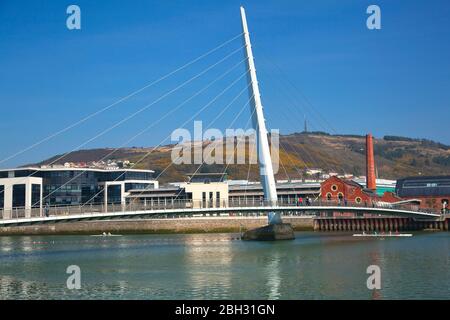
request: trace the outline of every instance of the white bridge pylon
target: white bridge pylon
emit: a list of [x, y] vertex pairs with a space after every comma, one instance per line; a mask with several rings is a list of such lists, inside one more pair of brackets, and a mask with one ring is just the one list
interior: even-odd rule
[[[247, 58], [246, 62], [248, 70], [247, 77], [251, 107], [253, 127], [256, 133], [258, 161], [260, 173], [260, 178], [264, 194], [264, 200], [275, 206], [278, 201], [272, 162], [268, 140], [268, 133], [266, 128], [258, 83], [250, 39], [244, 7], [240, 7], [243, 33], [245, 48], [245, 53]], [[277, 212], [268, 212], [268, 224], [274, 224], [281, 223], [281, 215]]]

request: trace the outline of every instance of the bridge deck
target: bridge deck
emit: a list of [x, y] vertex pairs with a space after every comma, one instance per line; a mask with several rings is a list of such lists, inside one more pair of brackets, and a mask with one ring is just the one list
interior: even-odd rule
[[65, 215], [63, 210], [59, 215], [51, 215], [48, 217], [24, 217], [13, 219], [6, 219], [0, 220], [0, 226], [10, 226], [51, 223], [66, 222], [73, 222], [85, 220], [105, 220], [109, 219], [146, 218], [157, 217], [162, 215], [185, 216], [190, 216], [200, 214], [228, 214], [241, 213], [246, 214], [250, 213], [273, 212], [282, 212], [280, 213], [295, 212], [307, 215], [318, 215], [321, 213], [346, 212], [371, 214], [383, 216], [387, 216], [408, 217], [422, 219], [436, 219], [442, 217], [442, 214], [414, 211], [403, 209], [373, 207], [351, 206], [291, 206], [253, 206], [233, 207], [211, 208], [173, 208], [161, 209], [133, 210], [114, 212], [85, 212], [78, 214], [69, 214], [69, 210]]

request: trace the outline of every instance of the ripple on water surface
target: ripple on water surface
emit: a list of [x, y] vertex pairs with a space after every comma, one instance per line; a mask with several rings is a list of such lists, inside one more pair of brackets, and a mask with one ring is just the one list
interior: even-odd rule
[[[238, 240], [238, 234], [152, 235], [130, 235], [118, 237], [64, 236], [0, 237], [0, 299], [226, 299], [374, 299], [427, 298], [448, 299], [450, 283], [450, 238], [448, 233], [416, 233], [413, 238], [367, 239], [353, 238], [351, 234], [302, 232], [296, 234], [295, 241], [269, 242], [246, 242]], [[369, 265], [378, 265], [382, 273], [382, 289], [375, 292], [368, 290], [366, 286], [367, 276], [366, 270]], [[81, 290], [69, 290], [66, 286], [67, 277], [66, 268], [70, 265], [78, 265], [81, 269]]]

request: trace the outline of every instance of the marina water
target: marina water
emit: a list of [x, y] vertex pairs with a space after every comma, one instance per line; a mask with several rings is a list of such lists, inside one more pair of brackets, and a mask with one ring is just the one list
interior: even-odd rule
[[[67, 236], [0, 237], [0, 299], [7, 299], [424, 299], [448, 299], [450, 295], [450, 237], [448, 232], [416, 232], [412, 238], [358, 238], [346, 233], [297, 232], [294, 241], [265, 242], [247, 242], [239, 240], [239, 234], [180, 234], [158, 235], [125, 235], [118, 237]], [[68, 290], [66, 283], [68, 276], [66, 270], [69, 265], [78, 265], [81, 271], [81, 289]], [[369, 290], [366, 283], [369, 276], [366, 271], [369, 265], [378, 265], [381, 271], [381, 290]]]

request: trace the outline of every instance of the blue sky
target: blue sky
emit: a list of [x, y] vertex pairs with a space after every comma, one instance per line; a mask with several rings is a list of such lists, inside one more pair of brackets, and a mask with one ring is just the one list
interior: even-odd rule
[[[303, 118], [306, 113], [310, 129], [338, 133], [361, 134], [372, 132], [375, 136], [394, 135], [427, 138], [450, 144], [448, 121], [450, 114], [450, 3], [446, 1], [364, 1], [360, 0], [332, 1], [327, 0], [309, 1], [143, 1], [23, 1], [1, 0], [0, 6], [0, 106], [2, 113], [0, 124], [0, 161], [43, 138], [110, 104], [206, 52], [241, 32], [239, 7], [242, 3], [246, 8], [268, 127], [287, 133], [303, 130]], [[44, 159], [55, 154], [72, 150], [216, 62], [242, 45], [239, 39], [199, 62], [84, 123], [12, 159], [1, 163], [0, 167], [9, 167]], [[117, 147], [161, 117], [242, 60], [242, 53], [238, 52], [209, 72], [116, 128], [86, 144], [83, 148]], [[246, 70], [240, 65], [206, 91], [127, 145], [132, 146], [156, 146], [167, 137]], [[247, 84], [241, 80], [194, 120], [204, 120], [204, 127], [210, 126], [224, 130], [234, 121], [233, 129], [247, 125], [250, 112], [248, 107], [235, 119], [247, 100], [247, 95], [240, 96], [215, 123], [210, 123], [219, 113]], [[366, 28], [366, 8], [371, 4], [380, 5], [382, 14], [382, 29], [373, 31]], [[69, 31], [66, 27], [66, 9], [72, 3], [81, 7], [82, 30]], [[192, 121], [182, 127], [193, 131]]]

